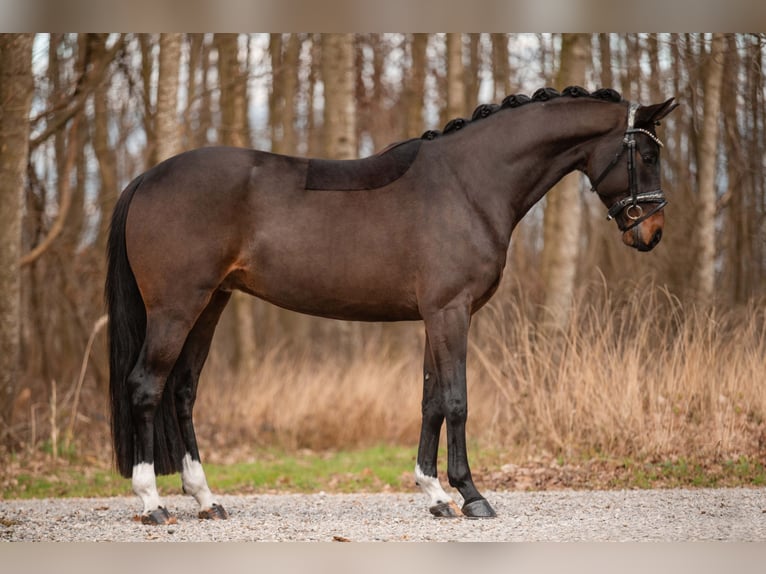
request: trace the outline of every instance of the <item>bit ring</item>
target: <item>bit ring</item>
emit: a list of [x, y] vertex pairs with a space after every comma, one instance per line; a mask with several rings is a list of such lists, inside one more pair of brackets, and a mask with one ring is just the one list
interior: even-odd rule
[[625, 213], [628, 218], [635, 221], [641, 218], [643, 214], [643, 210], [640, 204], [631, 204], [625, 209]]

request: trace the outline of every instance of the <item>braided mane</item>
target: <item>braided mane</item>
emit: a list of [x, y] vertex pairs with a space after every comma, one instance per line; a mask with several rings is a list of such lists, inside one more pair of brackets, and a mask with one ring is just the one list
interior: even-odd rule
[[503, 99], [501, 104], [481, 104], [474, 111], [470, 119], [462, 118], [454, 118], [447, 122], [442, 131], [436, 130], [429, 130], [423, 133], [421, 139], [429, 140], [458, 131], [470, 123], [484, 119], [502, 109], [519, 107], [530, 103], [550, 100], [562, 97], [579, 98], [584, 97], [613, 102], [622, 102], [622, 96], [615, 90], [608, 88], [599, 89], [591, 92], [579, 86], [568, 86], [561, 92], [549, 87], [540, 88], [530, 97], [524, 94], [516, 94], [510, 95]]

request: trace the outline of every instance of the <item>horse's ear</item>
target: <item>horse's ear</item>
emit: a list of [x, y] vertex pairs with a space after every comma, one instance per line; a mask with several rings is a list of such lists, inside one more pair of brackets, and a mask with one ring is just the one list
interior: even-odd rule
[[651, 124], [658, 125], [660, 121], [677, 107], [680, 105], [677, 103], [673, 103], [674, 98], [672, 97], [662, 103], [649, 106], [643, 106], [638, 109], [636, 113], [636, 125], [653, 125]]

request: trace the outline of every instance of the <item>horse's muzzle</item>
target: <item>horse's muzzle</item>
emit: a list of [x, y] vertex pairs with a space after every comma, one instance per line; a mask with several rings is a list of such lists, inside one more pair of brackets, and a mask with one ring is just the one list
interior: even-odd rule
[[637, 225], [623, 232], [623, 242], [628, 245], [642, 252], [648, 252], [658, 245], [662, 238], [664, 223], [664, 215], [661, 211], [654, 214], [649, 218]]

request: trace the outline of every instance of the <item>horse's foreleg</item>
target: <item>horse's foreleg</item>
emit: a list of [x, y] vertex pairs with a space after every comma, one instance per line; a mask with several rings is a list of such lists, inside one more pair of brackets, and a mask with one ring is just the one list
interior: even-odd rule
[[456, 517], [461, 515], [459, 508], [450, 496], [444, 491], [437, 475], [437, 461], [439, 437], [444, 419], [442, 400], [438, 386], [438, 380], [427, 335], [426, 338], [423, 374], [422, 423], [415, 474], [416, 483], [429, 498], [429, 509], [432, 514], [439, 517]]
[[441, 397], [441, 407], [447, 426], [448, 473], [449, 484], [459, 491], [464, 500], [462, 512], [465, 516], [476, 518], [488, 518], [497, 516], [491, 506], [475, 487], [468, 462], [465, 430], [467, 418], [466, 362], [468, 329], [470, 324], [470, 312], [468, 306], [456, 305], [441, 309], [426, 319], [426, 326], [433, 364], [437, 373], [438, 393]]
[[198, 503], [200, 509], [198, 517], [208, 519], [228, 519], [228, 513], [216, 500], [210, 489], [202, 466], [193, 424], [192, 414], [200, 373], [207, 357], [214, 332], [219, 318], [230, 297], [230, 293], [218, 291], [213, 296], [210, 302], [198, 319], [188, 338], [171, 376], [175, 378], [176, 390], [176, 406], [179, 425], [186, 452], [183, 460], [181, 473], [184, 492], [194, 497]]

